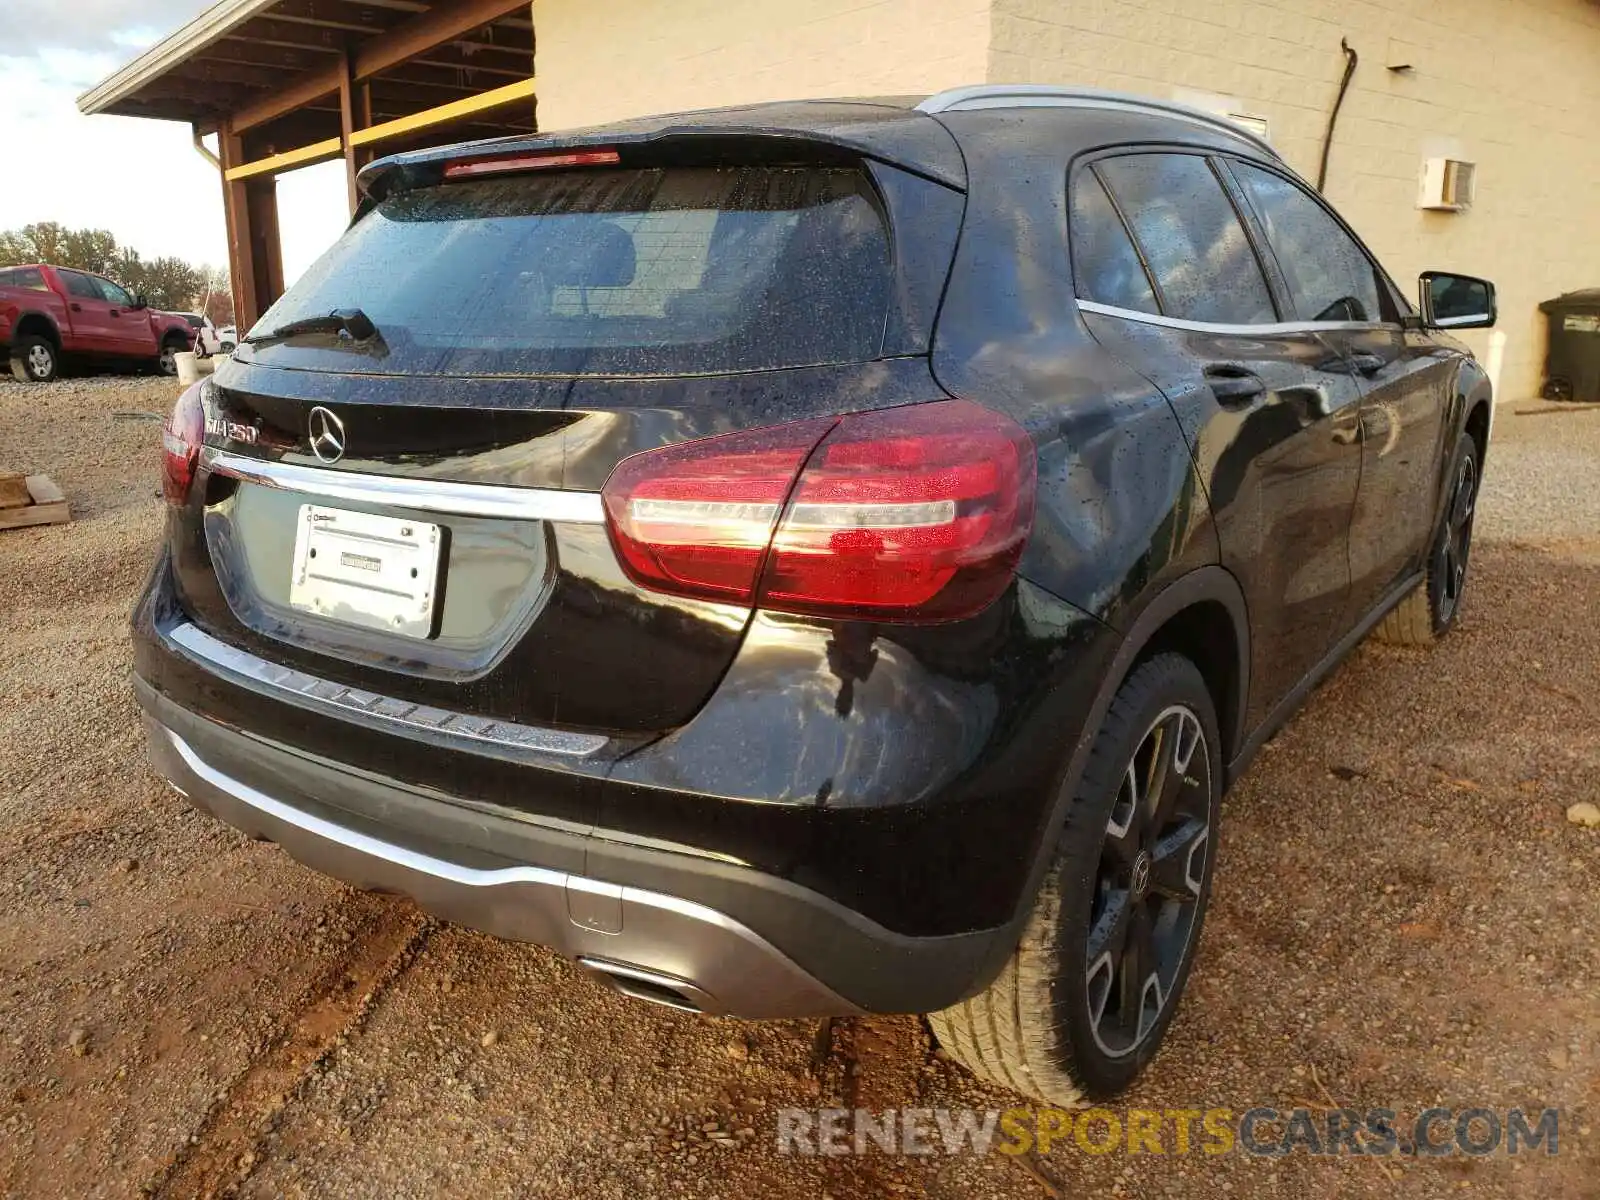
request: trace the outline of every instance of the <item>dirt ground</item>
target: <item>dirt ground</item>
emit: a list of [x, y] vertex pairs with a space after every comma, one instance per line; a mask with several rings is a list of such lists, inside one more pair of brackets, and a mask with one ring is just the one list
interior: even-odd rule
[[157, 379], [0, 386], [0, 465], [52, 473], [74, 505], [71, 526], [0, 534], [0, 1190], [12, 1196], [521, 1196], [739, 1198], [1154, 1196], [1600, 1196], [1600, 832], [1568, 823], [1565, 808], [1600, 795], [1600, 412], [1498, 416], [1469, 595], [1459, 630], [1432, 654], [1364, 645], [1267, 749], [1227, 803], [1214, 902], [1189, 994], [1162, 1055], [1118, 1109], [1314, 1106], [1560, 1108], [1560, 1153], [1468, 1158], [1087, 1154], [1070, 1143], [1042, 1156], [805, 1158], [777, 1153], [776, 1111], [784, 1106], [1012, 1107], [936, 1053], [919, 1018], [760, 1024], [695, 1017], [616, 998], [555, 955], [430, 921], [405, 900], [354, 893], [195, 813], [148, 770], [129, 684], [125, 622], [161, 529], [155, 412], [169, 407], [173, 388]]

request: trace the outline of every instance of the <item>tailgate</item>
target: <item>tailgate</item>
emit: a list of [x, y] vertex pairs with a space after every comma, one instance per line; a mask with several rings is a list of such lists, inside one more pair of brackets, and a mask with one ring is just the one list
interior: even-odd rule
[[933, 315], [960, 223], [961, 194], [882, 165], [844, 166], [641, 167], [448, 181], [385, 196], [261, 321], [251, 335], [358, 307], [362, 335], [326, 329], [244, 345], [205, 389], [205, 447], [196, 484], [176, 519], [174, 559], [182, 603], [216, 638], [341, 686], [482, 718], [645, 735], [683, 724], [698, 710], [731, 663], [751, 614], [749, 604], [666, 595], [634, 584], [618, 564], [599, 491], [619, 462], [641, 451], [745, 429], [941, 398], [926, 356]]
[[[370, 380], [359, 405], [267, 393], [268, 385], [292, 391], [306, 376], [238, 366], [220, 372], [226, 383], [209, 389], [207, 445], [191, 503], [179, 514], [173, 561], [183, 605], [214, 635], [267, 659], [349, 687], [455, 711], [536, 724], [648, 734], [681, 724], [697, 711], [733, 658], [751, 611], [745, 606], [664, 595], [638, 587], [622, 572], [605, 525], [599, 490], [614, 464], [637, 450], [787, 419], [898, 405], [939, 395], [923, 357], [883, 363], [760, 373], [729, 379], [584, 382], [571, 386], [568, 409], [477, 407], [541, 399], [539, 386]], [[361, 558], [387, 566], [392, 555], [417, 568], [432, 602], [426, 624], [394, 628], [369, 616], [390, 611], [397, 598], [376, 590], [369, 604], [339, 586], [350, 575], [381, 590], [387, 582]], [[364, 610], [357, 618], [306, 603], [301, 574], [318, 574], [310, 548], [350, 561], [322, 594]], [[309, 445], [312, 413], [320, 409], [341, 424], [346, 452], [335, 467], [319, 462]], [[308, 547], [308, 519], [329, 514], [356, 514], [347, 531], [335, 528]], [[393, 546], [361, 518], [393, 522]], [[437, 561], [412, 546], [436, 530]], [[256, 445], [226, 435], [255, 430]]]

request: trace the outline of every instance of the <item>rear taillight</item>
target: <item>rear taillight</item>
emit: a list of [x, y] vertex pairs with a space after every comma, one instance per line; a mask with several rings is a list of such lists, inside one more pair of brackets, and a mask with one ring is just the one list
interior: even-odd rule
[[168, 503], [179, 506], [186, 502], [192, 484], [204, 434], [204, 408], [201, 396], [203, 383], [196, 383], [182, 391], [163, 427], [162, 437], [163, 455], [163, 494]]
[[1009, 584], [1032, 522], [1036, 455], [1026, 432], [1009, 419], [967, 401], [944, 401], [887, 411], [808, 421], [681, 444], [633, 456], [618, 466], [603, 489], [609, 526], [623, 568], [639, 585], [676, 594], [757, 604], [770, 610], [886, 620], [943, 620], [971, 615], [991, 603]]

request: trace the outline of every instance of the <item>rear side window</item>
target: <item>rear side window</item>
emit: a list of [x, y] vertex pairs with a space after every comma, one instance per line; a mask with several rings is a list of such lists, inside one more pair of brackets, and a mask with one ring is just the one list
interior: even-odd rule
[[41, 272], [36, 268], [20, 268], [10, 273], [9, 286], [44, 291], [48, 289]]
[[1363, 250], [1323, 206], [1286, 178], [1242, 162], [1233, 162], [1232, 167], [1256, 211], [1285, 278], [1299, 318], [1314, 321], [1379, 321], [1385, 319], [1376, 269]]
[[438, 185], [391, 195], [354, 226], [256, 325], [254, 334], [338, 308], [359, 307], [375, 323], [382, 341], [380, 353], [328, 349], [328, 338], [269, 343], [252, 351], [262, 361], [353, 371], [434, 373], [667, 374], [723, 372], [869, 360], [881, 351], [891, 283], [888, 231], [873, 192], [862, 173], [846, 168], [746, 167], [629, 169], [517, 175]]
[[1125, 228], [1099, 180], [1092, 171], [1084, 171], [1074, 185], [1071, 206], [1071, 237], [1076, 294], [1083, 299], [1140, 312], [1159, 313], [1159, 307], [1153, 289]]
[[1277, 319], [1268, 285], [1239, 217], [1205, 157], [1188, 154], [1140, 154], [1099, 161], [1095, 166], [1125, 217], [1159, 289], [1163, 313], [1171, 317], [1213, 323], [1246, 324], [1270, 323]]
[[95, 280], [88, 276], [72, 271], [58, 271], [64, 287], [71, 296], [103, 302], [104, 298]]

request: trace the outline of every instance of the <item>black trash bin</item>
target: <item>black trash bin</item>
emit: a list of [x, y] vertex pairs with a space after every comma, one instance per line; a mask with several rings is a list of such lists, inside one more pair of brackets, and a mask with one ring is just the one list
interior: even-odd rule
[[1600, 287], [1566, 293], [1539, 306], [1549, 319], [1548, 347], [1543, 394], [1544, 398], [1584, 402], [1600, 402]]

